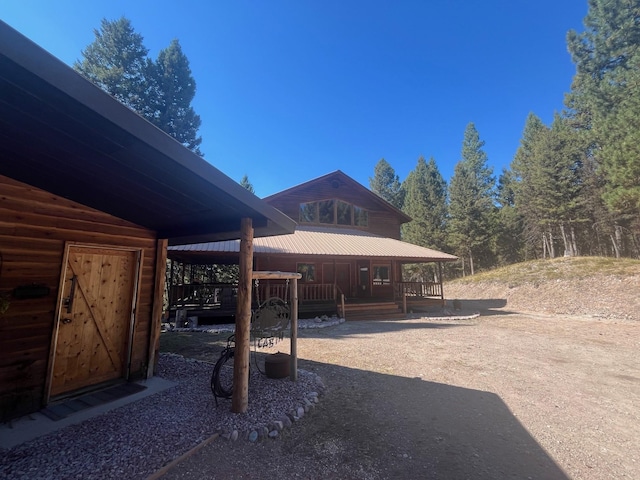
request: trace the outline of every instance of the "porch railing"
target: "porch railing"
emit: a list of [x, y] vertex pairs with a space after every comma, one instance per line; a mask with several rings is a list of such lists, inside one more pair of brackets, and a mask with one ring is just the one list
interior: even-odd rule
[[[169, 305], [171, 309], [182, 309], [186, 308], [199, 309], [235, 309], [237, 293], [237, 285], [221, 283], [198, 283], [194, 284], [172, 285], [169, 291]], [[396, 282], [394, 286], [394, 297], [401, 300], [404, 296], [420, 298], [443, 298], [441, 284], [436, 282]], [[298, 298], [300, 303], [311, 302], [338, 302], [339, 298], [336, 287], [333, 283], [323, 284], [312, 284], [298, 283]], [[276, 297], [291, 301], [285, 282], [259, 282], [258, 287], [258, 292], [253, 295], [253, 303], [263, 302], [271, 297]]]
[[170, 308], [174, 308], [197, 307], [201, 308], [234, 307], [237, 294], [237, 285], [233, 284], [219, 283], [197, 283], [193, 284], [172, 285], [169, 290], [169, 304]]
[[301, 300], [308, 301], [336, 301], [336, 290], [333, 284], [303, 284], [301, 289], [301, 285], [298, 286], [300, 294], [299, 295]]
[[[221, 308], [231, 308], [235, 306], [237, 294], [237, 285], [233, 284], [213, 283], [172, 285], [169, 290], [169, 305], [171, 309], [196, 308], [208, 309]], [[302, 284], [298, 283], [298, 298], [300, 302], [335, 302], [337, 297], [334, 284]], [[253, 294], [254, 302], [263, 302], [269, 298], [276, 297], [290, 301], [290, 296], [286, 283], [266, 282], [259, 282], [258, 287], [258, 292]]]
[[442, 285], [437, 282], [397, 282], [395, 285], [395, 291], [394, 293], [396, 298], [402, 298], [406, 295], [408, 297], [439, 298], [442, 298]]
[[[336, 300], [336, 294], [334, 284], [312, 284], [298, 283], [298, 298], [300, 302], [304, 302], [323, 301], [332, 302]], [[258, 287], [260, 301], [263, 301], [271, 297], [276, 297], [284, 299], [289, 299], [289, 293], [287, 290], [287, 285], [282, 283], [270, 283], [264, 284], [260, 283]]]

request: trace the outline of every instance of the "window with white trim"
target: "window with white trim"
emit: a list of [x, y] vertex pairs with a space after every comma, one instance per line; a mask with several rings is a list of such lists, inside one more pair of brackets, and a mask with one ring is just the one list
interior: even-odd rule
[[386, 265], [373, 265], [373, 285], [376, 286], [391, 285], [390, 276], [390, 266]]
[[315, 264], [309, 263], [297, 263], [297, 273], [301, 274], [302, 276], [300, 280], [302, 282], [316, 282], [316, 277]]

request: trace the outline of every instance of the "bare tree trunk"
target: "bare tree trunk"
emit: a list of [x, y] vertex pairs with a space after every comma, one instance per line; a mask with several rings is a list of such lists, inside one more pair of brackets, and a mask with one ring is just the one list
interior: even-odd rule
[[630, 235], [634, 253], [635, 254], [635, 258], [640, 258], [640, 248], [637, 235], [636, 234], [632, 232], [631, 235]]
[[474, 270], [473, 255], [471, 251], [471, 249], [469, 249], [469, 259], [470, 269], [470, 273], [473, 277], [474, 273]]
[[548, 236], [549, 250], [550, 258], [555, 258], [555, 247], [553, 241], [553, 237], [551, 231], [548, 232]]
[[[603, 251], [605, 251], [606, 247], [603, 248], [603, 243], [602, 236], [600, 231], [601, 230], [594, 226], [592, 226], [592, 229], [594, 233], [596, 240], [595, 244], [596, 252], [598, 256], [603, 256]], [[587, 255], [592, 255], [593, 250], [593, 246]]]
[[573, 224], [570, 226], [571, 240], [571, 244], [574, 256], [578, 256], [579, 254], [576, 235], [575, 232], [575, 228]]
[[543, 255], [543, 259], [546, 259], [548, 249], [547, 248], [547, 242], [546, 235], [544, 232], [542, 236]]
[[615, 255], [615, 258], [619, 259], [620, 257], [620, 252], [618, 247], [617, 242], [613, 235], [610, 235], [611, 240]]
[[622, 237], [622, 227], [619, 225], [615, 225], [614, 229], [615, 235], [615, 242], [616, 258], [620, 258], [621, 254], [623, 240]]
[[568, 243], [568, 240], [563, 223], [561, 223], [560, 226], [561, 235], [563, 240], [564, 246], [564, 255], [562, 255], [566, 257], [571, 256], [571, 248]]

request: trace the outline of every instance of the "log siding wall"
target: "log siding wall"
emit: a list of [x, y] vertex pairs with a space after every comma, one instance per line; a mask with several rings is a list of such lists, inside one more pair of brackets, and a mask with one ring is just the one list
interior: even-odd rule
[[[8, 297], [11, 306], [0, 317], [0, 421], [37, 410], [42, 406], [50, 353], [51, 337], [53, 330], [65, 244], [71, 242], [142, 249], [142, 263], [130, 371], [132, 377], [143, 377], [146, 372], [152, 315], [156, 261], [156, 236], [154, 232], [30, 186], [0, 175], [0, 293]], [[35, 284], [45, 284], [51, 291], [46, 297], [35, 299], [17, 299], [10, 297], [14, 287]]]
[[[255, 270], [260, 271], [273, 271], [296, 272], [298, 263], [305, 263], [314, 264], [316, 268], [316, 281], [311, 283], [333, 283], [334, 279], [324, 272], [323, 268], [325, 264], [332, 264], [332, 260], [328, 260], [326, 256], [303, 256], [297, 257], [275, 256], [270, 256], [256, 255], [254, 260], [255, 264]], [[345, 259], [339, 258], [336, 263], [348, 264], [351, 270], [354, 270], [356, 263], [354, 259]], [[299, 279], [299, 284], [306, 283]], [[355, 278], [351, 280], [355, 283]]]

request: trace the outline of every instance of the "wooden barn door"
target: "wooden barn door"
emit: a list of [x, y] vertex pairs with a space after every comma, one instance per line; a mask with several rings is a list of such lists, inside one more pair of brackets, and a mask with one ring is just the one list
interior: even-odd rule
[[53, 347], [53, 357], [49, 393], [50, 397], [127, 376], [127, 369], [133, 322], [133, 311], [137, 287], [139, 251], [105, 247], [69, 245], [66, 252]]

